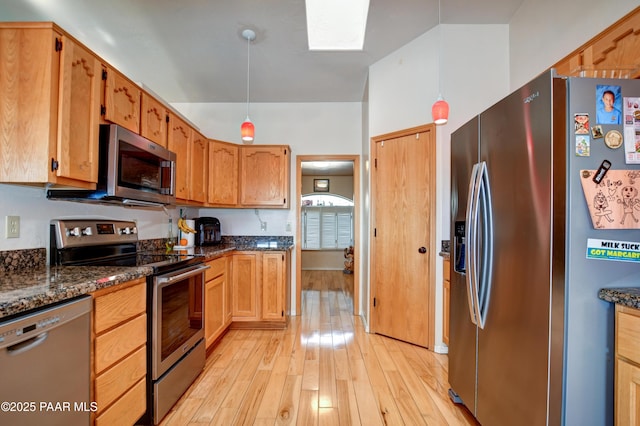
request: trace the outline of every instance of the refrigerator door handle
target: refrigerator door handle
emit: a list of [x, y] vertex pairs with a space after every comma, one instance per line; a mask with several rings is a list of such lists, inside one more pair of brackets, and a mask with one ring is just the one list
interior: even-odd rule
[[479, 196], [479, 164], [474, 164], [471, 173], [469, 185], [466, 214], [465, 219], [465, 257], [467, 264], [465, 278], [467, 289], [467, 295], [470, 318], [473, 324], [477, 324], [477, 291], [475, 290], [477, 277], [476, 247], [477, 229], [476, 231], [478, 210], [477, 212]]
[[476, 260], [480, 265], [480, 273], [479, 277], [476, 275], [475, 295], [476, 299], [476, 314], [479, 328], [484, 329], [488, 312], [492, 285], [493, 251], [493, 216], [491, 200], [491, 190], [489, 181], [488, 170], [486, 162], [481, 162], [479, 168], [478, 175], [479, 186], [478, 193], [478, 216], [481, 215], [481, 219], [482, 232], [480, 236], [476, 235], [479, 239], [476, 243], [482, 247]]

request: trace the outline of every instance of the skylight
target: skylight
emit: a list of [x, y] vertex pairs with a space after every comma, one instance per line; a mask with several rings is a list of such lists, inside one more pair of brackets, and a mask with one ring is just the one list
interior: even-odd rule
[[369, 4], [369, 0], [306, 0], [306, 12], [309, 50], [363, 50]]

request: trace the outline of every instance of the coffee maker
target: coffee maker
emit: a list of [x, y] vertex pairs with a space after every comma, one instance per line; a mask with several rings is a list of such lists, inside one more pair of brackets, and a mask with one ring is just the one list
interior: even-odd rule
[[195, 246], [203, 246], [216, 245], [221, 243], [222, 239], [220, 222], [217, 218], [211, 217], [201, 217], [195, 219], [195, 229], [196, 227], [195, 242]]

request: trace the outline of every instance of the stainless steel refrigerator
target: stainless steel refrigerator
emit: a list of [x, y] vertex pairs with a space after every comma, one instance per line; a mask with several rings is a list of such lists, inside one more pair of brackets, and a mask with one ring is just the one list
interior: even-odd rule
[[[619, 97], [640, 97], [640, 81], [557, 77], [552, 71], [543, 74], [483, 112], [454, 132], [451, 137], [451, 269], [449, 369], [450, 394], [454, 401], [464, 403], [482, 425], [613, 425], [613, 379], [614, 375], [613, 306], [598, 299], [598, 290], [621, 278], [640, 271], [640, 264], [617, 259], [601, 260], [586, 257], [589, 239], [619, 240], [640, 242], [640, 229], [595, 229], [580, 182], [581, 170], [597, 170], [607, 159], [611, 169], [639, 170], [639, 164], [625, 164], [625, 148], [617, 148], [611, 137], [624, 132], [624, 124], [596, 124], [599, 87], [620, 86]], [[588, 139], [578, 137], [578, 115], [587, 116]]]

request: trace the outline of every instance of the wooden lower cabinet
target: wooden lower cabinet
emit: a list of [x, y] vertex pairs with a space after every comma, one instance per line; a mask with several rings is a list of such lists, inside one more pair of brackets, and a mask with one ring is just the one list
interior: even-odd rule
[[232, 255], [232, 278], [233, 304], [232, 313], [233, 321], [259, 320], [259, 316], [257, 308], [257, 271], [257, 263], [260, 253], [256, 252], [242, 252]]
[[231, 321], [231, 307], [229, 294], [230, 288], [227, 271], [227, 265], [228, 257], [225, 256], [208, 262], [207, 265], [211, 267], [205, 272], [205, 289], [204, 293], [205, 307], [205, 338], [207, 349], [222, 335], [229, 325]]
[[443, 325], [442, 332], [443, 336], [442, 339], [445, 344], [449, 345], [449, 327], [450, 305], [450, 259], [445, 257], [443, 260]]
[[255, 252], [238, 252], [232, 256], [232, 281], [233, 295], [232, 326], [236, 328], [241, 327], [278, 328], [287, 326], [290, 308], [290, 251], [269, 251], [263, 252], [257, 251]]
[[634, 426], [640, 424], [640, 310], [617, 304], [615, 324], [616, 331], [615, 346], [616, 359], [615, 364], [615, 425], [620, 426]]
[[146, 412], [146, 350], [147, 330], [146, 307], [146, 281], [144, 277], [136, 280], [93, 293], [94, 300], [92, 344], [93, 383], [92, 387], [93, 399], [98, 405], [94, 420], [96, 425], [133, 424]]

